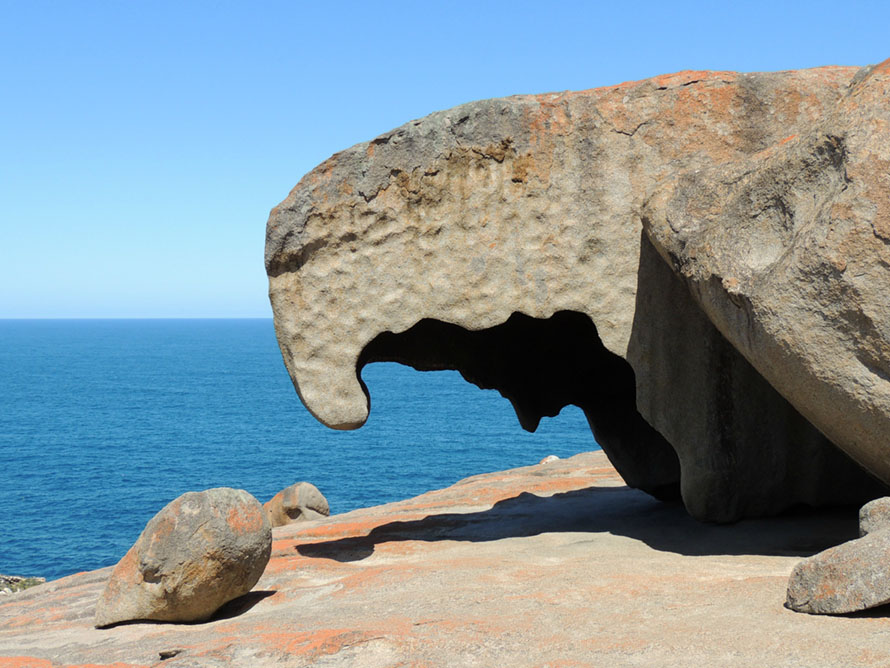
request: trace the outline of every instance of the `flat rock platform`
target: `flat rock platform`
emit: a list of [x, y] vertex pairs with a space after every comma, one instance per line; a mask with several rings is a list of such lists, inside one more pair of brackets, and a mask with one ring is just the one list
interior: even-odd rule
[[354, 666], [369, 667], [476, 666], [509, 667], [632, 666], [684, 667], [693, 666], [890, 666], [890, 611], [885, 609], [834, 617], [797, 614], [783, 608], [787, 578], [797, 560], [857, 535], [857, 510], [805, 513], [727, 525], [705, 525], [688, 518], [682, 507], [662, 503], [626, 487], [600, 451], [542, 464], [469, 478], [448, 488], [403, 501], [274, 529], [273, 557], [254, 591], [226, 606], [212, 621], [196, 624], [127, 623], [99, 631], [92, 626], [95, 604], [112, 569], [77, 574], [6, 597], [0, 603], [0, 667], [43, 668], [72, 665], [193, 667], [206, 666]]

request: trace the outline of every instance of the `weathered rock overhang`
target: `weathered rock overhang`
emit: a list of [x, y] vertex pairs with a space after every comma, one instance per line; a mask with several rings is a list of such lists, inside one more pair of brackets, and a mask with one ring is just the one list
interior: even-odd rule
[[[664, 496], [679, 485], [686, 507], [697, 517], [721, 521], [774, 512], [798, 503], [860, 501], [878, 487], [827, 440], [823, 433], [878, 476], [890, 481], [890, 459], [879, 436], [846, 438], [842, 430], [822, 423], [824, 395], [814, 399], [805, 392], [814, 368], [807, 351], [768, 332], [784, 356], [758, 354], [769, 346], [749, 333], [761, 326], [754, 308], [751, 326], [740, 327], [721, 313], [720, 297], [738, 301], [733, 275], [691, 271], [715, 248], [705, 240], [687, 257], [684, 240], [697, 221], [718, 217], [736, 182], [743, 185], [794, 150], [805, 151], [868, 81], [885, 81], [884, 74], [859, 75], [853, 67], [748, 75], [723, 72], [687, 72], [583, 92], [486, 100], [431, 115], [336, 155], [308, 174], [271, 214], [267, 230], [266, 261], [276, 328], [284, 359], [301, 399], [317, 419], [334, 428], [353, 429], [366, 421], [370, 404], [357, 371], [373, 359], [396, 359], [423, 368], [456, 368], [483, 386], [496, 387], [512, 400], [525, 427], [563, 402], [580, 404], [620, 472], [632, 484]], [[719, 220], [725, 229], [753, 229], [747, 221], [765, 220], [768, 234], [737, 235], [720, 246], [715, 262], [738, 247], [768, 269], [795, 232], [776, 235], [776, 225], [795, 205], [778, 172], [771, 175], [778, 193], [761, 215]], [[543, 326], [550, 342], [589, 329], [590, 352], [564, 342], [575, 357], [577, 377], [544, 370], [541, 361], [521, 352]], [[860, 398], [858, 409], [868, 430], [887, 422], [885, 377], [875, 400]], [[876, 325], [869, 360], [887, 360], [884, 324]], [[607, 426], [607, 402], [620, 405], [621, 427]], [[809, 171], [820, 175], [837, 168], [829, 153]], [[494, 349], [504, 353], [496, 372], [482, 364]], [[601, 377], [620, 378], [613, 395], [599, 386]], [[720, 198], [707, 197], [713, 181]], [[562, 331], [552, 323], [575, 323]], [[816, 356], [830, 357], [830, 346]]]

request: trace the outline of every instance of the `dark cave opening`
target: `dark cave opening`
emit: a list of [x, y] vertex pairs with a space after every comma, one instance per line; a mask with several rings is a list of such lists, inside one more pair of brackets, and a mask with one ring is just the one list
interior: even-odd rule
[[496, 389], [512, 403], [522, 428], [534, 432], [542, 417], [555, 417], [566, 405], [578, 405], [584, 412], [595, 438], [627, 483], [664, 500], [679, 498], [679, 462], [673, 449], [662, 436], [645, 421], [636, 409], [636, 390], [633, 370], [626, 361], [604, 348], [592, 319], [579, 312], [561, 311], [548, 318], [535, 318], [515, 312], [503, 324], [474, 332], [456, 325], [426, 318], [402, 333], [382, 332], [365, 347], [359, 359], [358, 369], [371, 362], [398, 362], [422, 371], [450, 369], [459, 371], [463, 378], [483, 389]]

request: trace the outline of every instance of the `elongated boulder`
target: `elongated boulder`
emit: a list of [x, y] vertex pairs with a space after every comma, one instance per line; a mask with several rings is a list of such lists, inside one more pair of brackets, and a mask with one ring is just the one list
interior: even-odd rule
[[267, 514], [272, 527], [283, 526], [287, 524], [325, 517], [330, 515], [330, 509], [327, 500], [313, 484], [306, 482], [298, 482], [280, 491], [271, 499], [262, 506]]
[[839, 614], [864, 610], [890, 603], [890, 530], [885, 529], [871, 532], [860, 538], [846, 542], [803, 560], [796, 565], [789, 579], [785, 606], [794, 611], [812, 614]]
[[848, 541], [823, 551], [796, 564], [789, 579], [786, 596], [786, 607], [794, 611], [812, 614], [838, 614], [859, 611], [890, 603], [890, 497], [881, 497], [864, 505], [859, 512], [859, 539]]
[[686, 276], [678, 276], [643, 235], [643, 209], [652, 228], [654, 196], [687, 175], [761, 160], [794, 135], [803, 136], [839, 105], [857, 72], [855, 68], [826, 69], [749, 75], [726, 72], [685, 72], [591, 91], [487, 100], [430, 115], [336, 155], [308, 174], [270, 215], [266, 240], [266, 265], [276, 329], [284, 360], [301, 400], [321, 422], [337, 429], [354, 429], [366, 421], [371, 403], [358, 374], [365, 363], [392, 359], [422, 369], [454, 368], [480, 387], [496, 388], [512, 402], [522, 427], [533, 430], [542, 416], [554, 416], [566, 403], [582, 406], [598, 441], [627, 482], [664, 499], [680, 493], [690, 513], [701, 519], [724, 521], [777, 512], [791, 505], [862, 501], [886, 492], [837, 450], [723, 335], [690, 294]]
[[176, 622], [191, 622], [206, 620], [223, 604], [250, 591], [262, 574], [271, 554], [271, 529], [265, 512], [256, 499], [245, 491], [228, 488], [216, 488], [201, 492], [189, 492], [179, 497], [163, 508], [148, 524], [136, 542], [114, 569], [96, 608], [95, 627], [103, 627], [130, 620], [150, 620]]

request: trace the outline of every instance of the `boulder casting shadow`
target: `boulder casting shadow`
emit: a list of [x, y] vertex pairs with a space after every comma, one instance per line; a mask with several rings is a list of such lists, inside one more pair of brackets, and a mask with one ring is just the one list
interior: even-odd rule
[[[212, 623], [217, 621], [236, 618], [248, 612], [261, 601], [276, 594], [277, 590], [259, 590], [249, 592], [230, 601], [219, 608], [212, 616], [205, 620], [188, 622], [175, 622], [176, 624], [186, 626], [198, 626]], [[170, 621], [141, 619], [135, 619], [115, 623], [103, 627], [103, 629], [111, 629], [131, 625], [145, 624], [163, 626], [171, 625]]]

